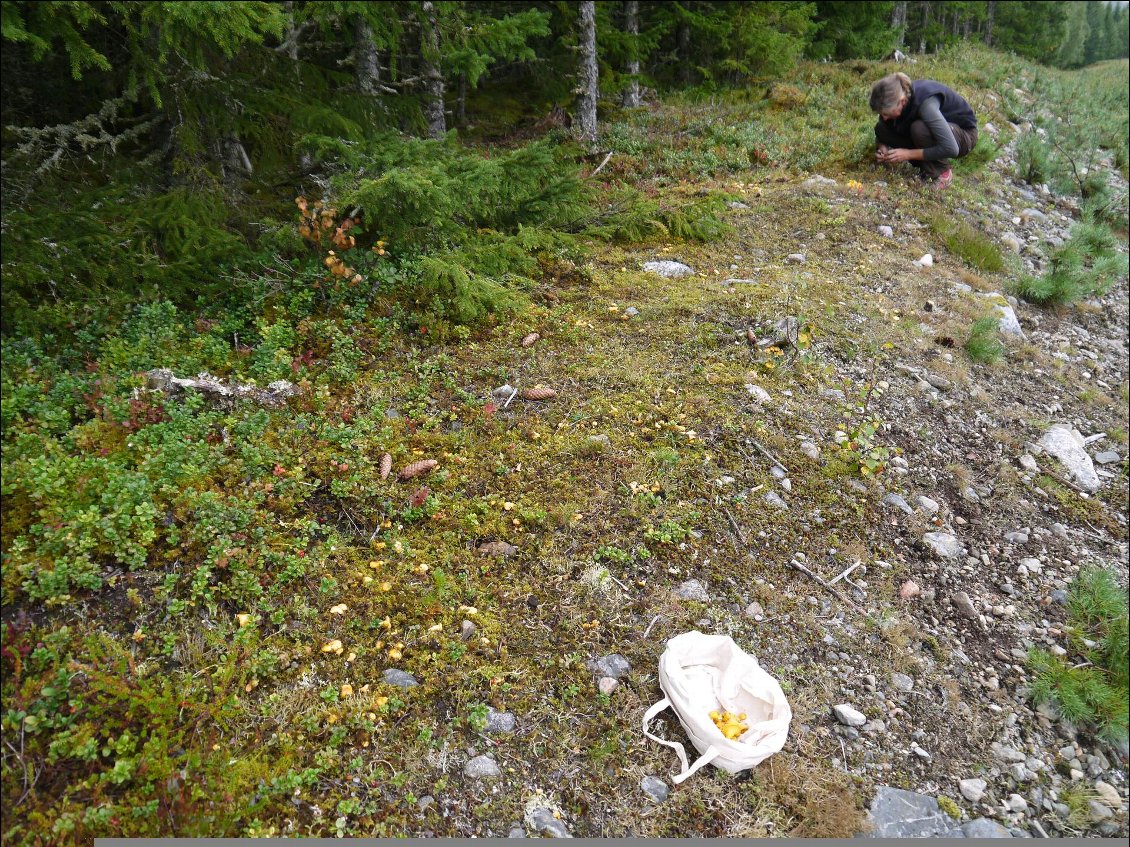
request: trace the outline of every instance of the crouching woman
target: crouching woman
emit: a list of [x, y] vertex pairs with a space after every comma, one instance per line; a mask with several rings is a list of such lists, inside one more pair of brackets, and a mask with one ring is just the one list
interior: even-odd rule
[[932, 80], [912, 81], [906, 74], [899, 72], [884, 77], [873, 85], [870, 96], [870, 108], [880, 116], [875, 128], [877, 147], [876, 160], [888, 164], [907, 162], [918, 168], [922, 177], [932, 181], [939, 188], [945, 188], [953, 180], [949, 159], [966, 156], [975, 146], [977, 139], [977, 124], [975, 114], [967, 101], [947, 86]]

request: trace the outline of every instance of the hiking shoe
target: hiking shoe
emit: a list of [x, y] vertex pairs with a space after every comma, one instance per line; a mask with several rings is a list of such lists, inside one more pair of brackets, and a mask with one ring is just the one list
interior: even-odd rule
[[936, 190], [944, 190], [951, 184], [953, 177], [952, 169], [947, 169], [937, 177], [934, 182], [934, 186]]

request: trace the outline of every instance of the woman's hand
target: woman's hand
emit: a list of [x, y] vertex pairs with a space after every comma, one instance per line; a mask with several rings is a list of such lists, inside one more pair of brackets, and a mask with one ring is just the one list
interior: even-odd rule
[[879, 161], [890, 164], [910, 161], [913, 157], [914, 151], [904, 148], [889, 148], [885, 151], [880, 151], [877, 155]]

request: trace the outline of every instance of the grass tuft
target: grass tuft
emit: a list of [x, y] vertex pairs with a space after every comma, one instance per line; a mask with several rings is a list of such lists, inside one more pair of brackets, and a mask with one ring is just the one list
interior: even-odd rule
[[988, 237], [963, 221], [956, 220], [946, 215], [936, 214], [928, 219], [929, 226], [941, 240], [949, 251], [980, 272], [993, 273], [1005, 270], [1005, 261], [1000, 251]]

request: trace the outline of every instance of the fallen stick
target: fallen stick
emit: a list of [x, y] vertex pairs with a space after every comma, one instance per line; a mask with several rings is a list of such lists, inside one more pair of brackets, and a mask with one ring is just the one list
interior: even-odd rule
[[605, 166], [608, 162], [612, 156], [614, 151], [610, 150], [607, 154], [604, 159], [600, 164], [589, 176], [589, 179], [597, 175]]
[[733, 531], [739, 540], [744, 545], [747, 543], [745, 537], [735, 519], [728, 509], [724, 509], [724, 512], [728, 520]]
[[808, 576], [842, 602], [861, 612], [865, 611], [860, 606], [818, 575], [801, 563], [795, 560], [790, 560], [790, 565], [794, 568]]
[[788, 474], [788, 470], [781, 461], [758, 441], [753, 438], [747, 439], [761, 452], [768, 458]]
[[655, 623], [660, 619], [661, 615], [656, 615], [651, 621], [645, 630], [643, 637], [646, 639]]
[[862, 566], [862, 562], [858, 561], [832, 579], [828, 581], [829, 587], [842, 579], [846, 580], [846, 579], [853, 571]]

